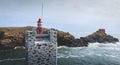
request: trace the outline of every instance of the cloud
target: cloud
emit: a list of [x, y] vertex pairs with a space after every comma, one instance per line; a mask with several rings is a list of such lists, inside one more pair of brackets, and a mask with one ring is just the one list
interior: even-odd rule
[[[99, 28], [104, 28], [108, 30], [109, 32], [110, 28], [112, 31], [119, 32], [118, 28], [120, 24], [120, 6], [120, 1], [118, 0], [43, 0], [44, 6], [44, 12], [43, 21], [45, 22], [42, 24], [46, 26], [44, 27], [52, 27], [57, 28], [62, 30], [76, 33], [77, 32], [92, 32], [98, 29]], [[42, 0], [0, 0], [0, 26], [19, 26], [32, 25], [36, 25], [36, 23], [35, 23], [40, 16], [41, 18], [41, 4]], [[14, 23], [10, 23], [9, 23], [10, 21], [13, 22]]]

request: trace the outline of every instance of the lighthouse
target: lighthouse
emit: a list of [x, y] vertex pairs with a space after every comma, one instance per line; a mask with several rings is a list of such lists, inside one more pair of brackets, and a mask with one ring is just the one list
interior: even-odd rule
[[37, 31], [39, 40], [42, 40], [42, 23], [41, 25], [42, 21], [40, 18], [39, 18], [37, 22]]
[[37, 27], [36, 29], [28, 30], [25, 31], [25, 40], [26, 54], [26, 65], [57, 65], [57, 33], [54, 29], [50, 29], [46, 31], [42, 28], [42, 20], [39, 18], [37, 22]]

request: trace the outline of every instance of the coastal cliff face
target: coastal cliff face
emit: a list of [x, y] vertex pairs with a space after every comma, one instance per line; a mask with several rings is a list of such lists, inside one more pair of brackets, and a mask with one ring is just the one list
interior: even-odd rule
[[[5, 50], [10, 49], [8, 50], [12, 49], [11, 50], [15, 48], [13, 47], [20, 46], [24, 46], [25, 44], [25, 35], [24, 34], [25, 30], [31, 30], [37, 28], [35, 27], [27, 26], [29, 27], [11, 27], [7, 28], [9, 27], [0, 28], [0, 50], [3, 50], [1, 49]], [[69, 33], [70, 32], [65, 32], [54, 29], [55, 30], [59, 33], [57, 34], [58, 40], [58, 46], [62, 46], [62, 45], [66, 46], [70, 46], [72, 44], [71, 41], [72, 40], [74, 40], [74, 36]], [[44, 28], [44, 31], [42, 32], [45, 32], [49, 30], [45, 28]]]
[[[72, 35], [68, 32], [65, 32], [54, 29], [58, 32], [57, 36], [58, 34], [57, 38], [58, 36], [58, 46], [62, 46], [77, 47], [84, 46], [88, 46], [88, 43], [92, 43], [96, 42], [103, 43], [114, 43], [119, 41], [118, 39], [113, 37], [110, 35], [106, 34], [105, 29], [100, 29], [92, 34], [85, 37], [80, 37], [80, 39], [77, 39]], [[25, 30], [31, 30], [37, 27], [33, 27], [29, 26], [27, 27], [16, 27], [4, 28], [0, 28], [0, 50], [5, 49], [3, 50], [8, 49], [12, 49], [16, 46], [24, 46], [25, 44], [24, 40], [25, 42], [24, 34]], [[46, 31], [49, 30], [44, 28], [45, 32]]]

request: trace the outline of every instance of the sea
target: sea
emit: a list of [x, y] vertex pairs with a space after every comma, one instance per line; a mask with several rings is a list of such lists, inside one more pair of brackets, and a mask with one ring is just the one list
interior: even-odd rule
[[[97, 43], [89, 43], [88, 47], [72, 47], [62, 46], [58, 47], [58, 51], [57, 58], [58, 58], [57, 63], [59, 65], [120, 65], [120, 42], [114, 43], [99, 43], [95, 42]], [[13, 57], [15, 58], [11, 57], [2, 59], [0, 57], [0, 65], [25, 65], [25, 59], [24, 55], [21, 55], [21, 57]]]

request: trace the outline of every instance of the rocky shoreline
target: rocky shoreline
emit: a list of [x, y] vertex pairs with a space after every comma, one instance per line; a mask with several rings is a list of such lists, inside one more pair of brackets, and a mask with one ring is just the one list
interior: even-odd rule
[[[105, 29], [100, 29], [97, 31], [85, 37], [81, 37], [78, 39], [77, 39], [72, 35], [68, 32], [65, 32], [54, 29], [55, 30], [58, 32], [58, 38], [57, 36], [58, 40], [58, 46], [64, 46], [73, 47], [77, 47], [88, 46], [88, 43], [92, 43], [96, 42], [103, 43], [114, 43], [119, 42], [119, 39], [117, 38], [112, 37], [114, 36], [108, 35], [105, 31]], [[7, 28], [9, 27], [0, 28], [0, 50], [11, 50], [15, 48], [13, 47], [20, 46], [24, 46], [25, 44], [24, 40], [25, 41], [24, 35], [25, 36], [24, 34], [25, 30], [32, 30], [32, 29], [37, 27], [28, 26], [26, 27], [11, 27]], [[48, 29], [44, 28], [44, 30], [46, 33]]]
[[[85, 37], [80, 37], [80, 39], [76, 39], [73, 37], [72, 39], [68, 39], [66, 42], [62, 42], [65, 43], [62, 45], [73, 47], [87, 46], [88, 46], [88, 43], [95, 43], [95, 42], [107, 44], [105, 43], [114, 43], [119, 42], [119, 39], [107, 34], [105, 31], [105, 29], [99, 29], [99, 30]], [[66, 38], [65, 37], [65, 39], [66, 39]], [[59, 39], [58, 38], [58, 40], [59, 40]]]

